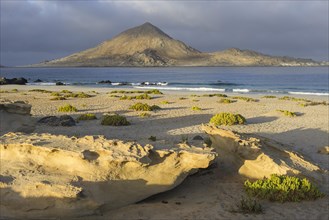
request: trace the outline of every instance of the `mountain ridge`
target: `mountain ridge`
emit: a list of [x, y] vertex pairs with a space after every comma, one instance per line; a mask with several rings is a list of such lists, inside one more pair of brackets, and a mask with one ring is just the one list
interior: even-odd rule
[[78, 52], [65, 57], [32, 65], [32, 67], [96, 67], [119, 66], [143, 67], [144, 66], [320, 66], [326, 63], [315, 61], [311, 59], [294, 58], [283, 56], [272, 56], [249, 50], [243, 50], [236, 48], [230, 48], [226, 50], [207, 53], [208, 52], [202, 52], [180, 41], [173, 38], [164, 32], [159, 28], [148, 22], [144, 24], [125, 30], [114, 37], [99, 44], [95, 47]]

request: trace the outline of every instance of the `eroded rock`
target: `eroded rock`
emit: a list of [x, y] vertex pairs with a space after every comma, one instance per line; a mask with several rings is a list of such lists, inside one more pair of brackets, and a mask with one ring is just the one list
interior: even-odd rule
[[211, 126], [203, 125], [202, 129], [209, 135], [212, 142], [212, 147], [216, 150], [219, 155], [218, 159], [225, 162], [228, 166], [227, 167], [246, 177], [251, 178], [260, 179], [264, 177], [268, 177], [272, 174], [289, 175], [297, 175], [309, 178], [318, 183], [322, 184], [326, 182], [325, 171], [315, 164], [307, 160], [302, 156], [295, 152], [286, 149], [291, 149], [291, 147], [266, 138], [254, 135], [241, 134]]
[[142, 146], [131, 142], [125, 143], [118, 140], [108, 140], [101, 136], [87, 136], [80, 138], [42, 134], [25, 135], [20, 133], [8, 133], [0, 138], [1, 162], [1, 168], [0, 173], [6, 181], [0, 182], [1, 201], [0, 208], [1, 217], [30, 218], [75, 217], [96, 214], [137, 202], [155, 194], [172, 189], [179, 184], [190, 174], [194, 173], [200, 168], [207, 168], [214, 160], [217, 154], [209, 148], [205, 149], [181, 145], [169, 150], [154, 150], [151, 145]]
[[35, 122], [33, 118], [31, 117], [30, 113], [31, 109], [31, 105], [21, 101], [12, 102], [10, 101], [0, 101], [0, 135], [2, 135], [8, 132], [21, 132], [30, 133], [34, 131], [35, 129]]

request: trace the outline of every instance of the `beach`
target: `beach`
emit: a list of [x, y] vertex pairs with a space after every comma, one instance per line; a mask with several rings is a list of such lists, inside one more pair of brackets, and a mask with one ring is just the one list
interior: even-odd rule
[[[329, 145], [328, 141], [329, 127], [329, 112], [328, 105], [320, 104], [305, 106], [305, 99], [315, 102], [328, 102], [328, 96], [312, 96], [288, 95], [296, 100], [282, 100], [282, 94], [267, 98], [262, 94], [224, 93], [227, 97], [213, 96], [214, 92], [199, 92], [165, 91], [161, 94], [148, 94], [152, 99], [140, 100], [119, 100], [122, 95], [133, 96], [137, 94], [112, 93], [116, 90], [135, 91], [131, 89], [92, 88], [73, 86], [28, 86], [8, 85], [0, 87], [3, 92], [0, 95], [1, 100], [23, 101], [32, 105], [31, 114], [35, 121], [47, 116], [58, 116], [68, 114], [75, 119], [81, 114], [94, 113], [98, 120], [80, 121], [74, 127], [51, 126], [38, 123], [33, 133], [47, 133], [58, 135], [81, 137], [88, 135], [102, 135], [108, 139], [137, 142], [142, 145], [151, 144], [157, 149], [169, 148], [183, 140], [193, 143], [193, 138], [198, 135], [206, 139], [207, 135], [201, 129], [201, 124], [207, 124], [212, 116], [218, 113], [225, 112], [240, 114], [246, 118], [246, 125], [223, 126], [225, 129], [244, 134], [250, 134], [277, 141], [283, 144], [289, 151], [293, 151], [325, 170], [329, 170], [328, 155], [318, 153], [319, 149]], [[128, 219], [280, 219], [328, 219], [328, 203], [327, 196], [318, 200], [284, 204], [262, 201], [266, 215], [251, 215], [231, 212], [232, 206], [244, 195], [243, 188], [243, 182], [244, 178], [232, 172], [219, 162], [215, 168], [200, 172], [186, 178], [184, 182], [175, 189], [152, 197], [139, 203], [113, 210], [95, 218]], [[74, 92], [83, 92], [92, 96], [88, 98], [67, 98], [67, 100], [50, 100], [54, 97], [49, 93], [45, 93], [29, 91], [35, 89], [42, 89], [55, 92], [66, 90]], [[114, 113], [125, 116], [130, 123], [130, 126], [102, 126], [100, 122], [103, 115]], [[148, 117], [140, 117], [140, 112], [128, 108], [138, 102], [146, 103], [150, 105], [158, 105], [161, 109], [154, 111], [150, 111]], [[79, 111], [66, 113], [58, 112], [58, 108], [69, 103]], [[288, 117], [277, 110], [287, 110], [295, 113], [296, 117]], [[234, 101], [228, 104], [219, 102], [224, 98]], [[245, 101], [240, 97], [251, 97], [253, 101]], [[150, 140], [151, 136], [156, 137], [155, 141]], [[192, 107], [199, 107], [199, 110], [193, 110]]]

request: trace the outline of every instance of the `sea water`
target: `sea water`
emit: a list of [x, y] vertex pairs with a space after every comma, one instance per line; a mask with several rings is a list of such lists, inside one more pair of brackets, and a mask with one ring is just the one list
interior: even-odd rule
[[[246, 93], [265, 93], [319, 95], [329, 96], [329, 72], [328, 67], [190, 67], [162, 68], [135, 68], [113, 67], [105, 68], [0, 68], [0, 76], [8, 78], [21, 77], [28, 79], [28, 85], [44, 85], [55, 86], [55, 83], [59, 81], [65, 84], [88, 87], [131, 88], [139, 88], [151, 89], [156, 88], [162, 90], [193, 91], [225, 92]], [[107, 84], [101, 84], [97, 82], [109, 80], [113, 83]], [[42, 80], [42, 82], [34, 83], [38, 79]]]

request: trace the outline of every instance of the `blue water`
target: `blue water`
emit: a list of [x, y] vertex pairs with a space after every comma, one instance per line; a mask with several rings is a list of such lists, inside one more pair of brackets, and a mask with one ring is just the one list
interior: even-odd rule
[[[40, 79], [45, 82], [36, 85], [54, 85], [54, 82], [59, 81], [72, 85], [94, 87], [109, 87], [113, 88], [122, 87], [147, 88], [158, 88], [164, 90], [216, 91], [255, 93], [268, 93], [329, 95], [329, 76], [328, 67], [228, 67], [181, 67], [177, 68], [0, 68], [0, 76], [8, 78], [21, 77], [27, 78], [32, 85], [35, 80]], [[162, 82], [167, 82], [160, 85], [139, 85], [143, 82], [149, 82], [150, 84]], [[114, 84], [98, 84], [96, 83], [103, 80], [110, 80]], [[125, 82], [124, 86], [116, 84]]]

